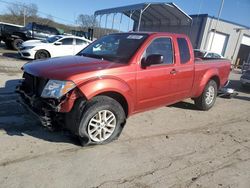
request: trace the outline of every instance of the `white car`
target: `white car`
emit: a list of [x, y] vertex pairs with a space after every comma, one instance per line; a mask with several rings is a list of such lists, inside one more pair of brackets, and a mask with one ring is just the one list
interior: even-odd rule
[[91, 41], [87, 39], [82, 37], [73, 36], [55, 35], [57, 36], [50, 37], [45, 40], [31, 40], [23, 42], [20, 48], [19, 49], [19, 53], [21, 57], [31, 59], [42, 59], [46, 58], [64, 56], [71, 55], [75, 55], [89, 44], [91, 43]]
[[209, 51], [202, 50], [198, 49], [194, 49], [194, 52], [195, 58], [216, 58], [221, 59], [219, 58], [224, 58], [223, 56], [217, 53]]

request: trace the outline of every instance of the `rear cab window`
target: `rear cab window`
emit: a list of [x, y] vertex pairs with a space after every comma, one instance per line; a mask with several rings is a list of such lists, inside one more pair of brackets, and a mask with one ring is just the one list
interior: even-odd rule
[[187, 40], [184, 38], [177, 38], [178, 48], [179, 46], [180, 62], [181, 64], [185, 64], [189, 62], [190, 60], [190, 52]]

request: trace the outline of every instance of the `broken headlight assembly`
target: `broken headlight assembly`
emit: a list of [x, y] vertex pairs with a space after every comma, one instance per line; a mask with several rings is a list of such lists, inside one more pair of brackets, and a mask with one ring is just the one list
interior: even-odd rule
[[51, 98], [58, 99], [60, 98], [76, 87], [75, 83], [71, 81], [65, 81], [53, 80], [49, 80], [45, 87], [44, 88], [42, 92], [41, 97], [46, 98]]

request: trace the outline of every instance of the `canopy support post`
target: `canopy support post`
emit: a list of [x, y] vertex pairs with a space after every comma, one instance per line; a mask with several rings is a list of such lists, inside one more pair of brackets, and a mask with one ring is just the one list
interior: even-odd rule
[[140, 31], [141, 18], [144, 11], [146, 11], [146, 9], [152, 4], [149, 3], [145, 8], [140, 10], [140, 14], [139, 19], [137, 31]]
[[128, 25], [128, 29], [127, 30], [129, 31], [131, 19], [134, 12], [135, 11], [130, 11], [129, 21]]
[[107, 34], [107, 21], [109, 14], [106, 14], [105, 25], [105, 34]]
[[114, 25], [115, 17], [117, 13], [115, 13], [113, 14], [112, 25], [112, 31], [114, 27]]
[[120, 33], [121, 29], [120, 30], [122, 21], [123, 14], [124, 13], [121, 13], [119, 25], [119, 31]]
[[100, 15], [99, 22], [99, 31], [98, 32], [99, 36], [97, 35], [96, 37], [100, 37], [101, 35], [101, 25], [102, 15]]

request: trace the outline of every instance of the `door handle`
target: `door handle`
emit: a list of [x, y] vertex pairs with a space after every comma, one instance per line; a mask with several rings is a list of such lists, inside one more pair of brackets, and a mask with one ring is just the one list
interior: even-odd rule
[[170, 74], [175, 74], [179, 72], [175, 69], [172, 69], [170, 72]]

